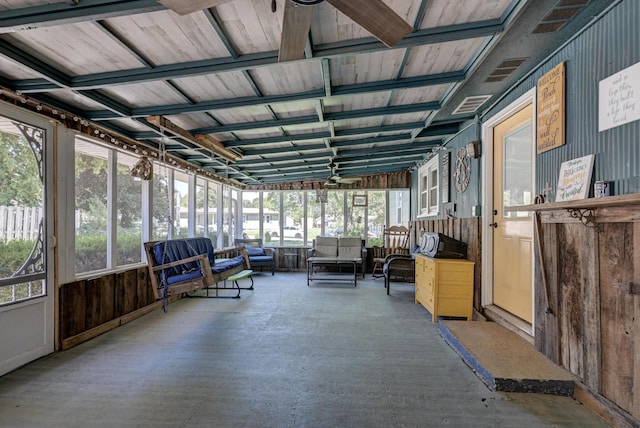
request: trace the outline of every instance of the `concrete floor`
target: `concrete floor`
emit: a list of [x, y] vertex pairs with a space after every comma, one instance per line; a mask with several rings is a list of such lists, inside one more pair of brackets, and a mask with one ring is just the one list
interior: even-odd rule
[[443, 340], [429, 314], [414, 301], [412, 284], [394, 285], [391, 296], [386, 296], [382, 279], [359, 281], [357, 288], [349, 284], [315, 282], [308, 288], [304, 273], [284, 273], [255, 275], [256, 290], [242, 292], [242, 299], [184, 299], [170, 306], [167, 313], [155, 312], [65, 352], [53, 354], [0, 378], [0, 427], [154, 427], [528, 427], [607, 427], [597, 416], [571, 398], [537, 394], [509, 394], [490, 391]]

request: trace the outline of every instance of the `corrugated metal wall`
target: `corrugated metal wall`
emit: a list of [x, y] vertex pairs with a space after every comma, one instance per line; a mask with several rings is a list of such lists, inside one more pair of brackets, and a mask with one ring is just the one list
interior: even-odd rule
[[539, 78], [560, 62], [566, 61], [566, 140], [565, 146], [537, 155], [536, 164], [536, 189], [542, 189], [548, 181], [555, 189], [557, 185], [560, 165], [563, 161], [595, 153], [595, 163], [592, 180], [605, 180], [613, 182], [613, 194], [624, 194], [640, 192], [640, 120], [598, 133], [598, 86], [600, 81], [640, 61], [640, 0], [625, 0], [607, 14], [605, 19], [600, 19], [581, 35], [567, 44], [495, 106], [483, 118], [483, 122], [504, 108], [528, 90], [535, 87]]

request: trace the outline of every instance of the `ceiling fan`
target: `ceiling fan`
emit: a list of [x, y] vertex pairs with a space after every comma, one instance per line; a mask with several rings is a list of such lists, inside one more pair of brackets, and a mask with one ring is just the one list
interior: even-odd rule
[[[391, 46], [395, 45], [413, 30], [412, 26], [406, 22], [381, 0], [326, 0], [330, 4], [368, 31], [386, 45]], [[315, 5], [325, 0], [285, 0], [284, 18], [279, 55], [279, 61], [288, 61], [302, 59], [310, 30]], [[157, 0], [162, 4], [179, 14], [188, 14], [200, 10], [213, 7], [232, 0]]]
[[324, 185], [328, 187], [333, 186], [337, 186], [340, 184], [352, 184], [363, 179], [356, 177], [342, 178], [336, 171], [338, 164], [333, 161], [333, 158], [328, 165], [330, 172], [329, 176], [324, 184]]

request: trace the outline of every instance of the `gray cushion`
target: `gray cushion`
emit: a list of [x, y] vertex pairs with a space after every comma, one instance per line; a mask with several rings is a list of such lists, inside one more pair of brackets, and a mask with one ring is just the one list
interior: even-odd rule
[[337, 251], [338, 243], [338, 238], [332, 237], [328, 237], [318, 236], [316, 238], [314, 255], [318, 257], [336, 257], [338, 253]]
[[248, 256], [261, 256], [265, 255], [264, 249], [259, 247], [250, 246], [246, 245], [245, 248], [247, 252]]
[[339, 238], [338, 249], [338, 257], [345, 259], [357, 259], [362, 257], [362, 242], [361, 238]]

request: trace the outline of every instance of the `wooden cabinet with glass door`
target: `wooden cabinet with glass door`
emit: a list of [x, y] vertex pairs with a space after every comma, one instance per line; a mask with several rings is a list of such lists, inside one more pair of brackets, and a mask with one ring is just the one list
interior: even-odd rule
[[421, 255], [416, 255], [415, 268], [415, 283], [416, 287], [415, 302], [423, 305], [432, 314], [432, 321], [436, 322], [438, 316], [465, 317], [469, 322], [472, 318], [473, 301], [474, 263], [468, 260], [431, 258]]

